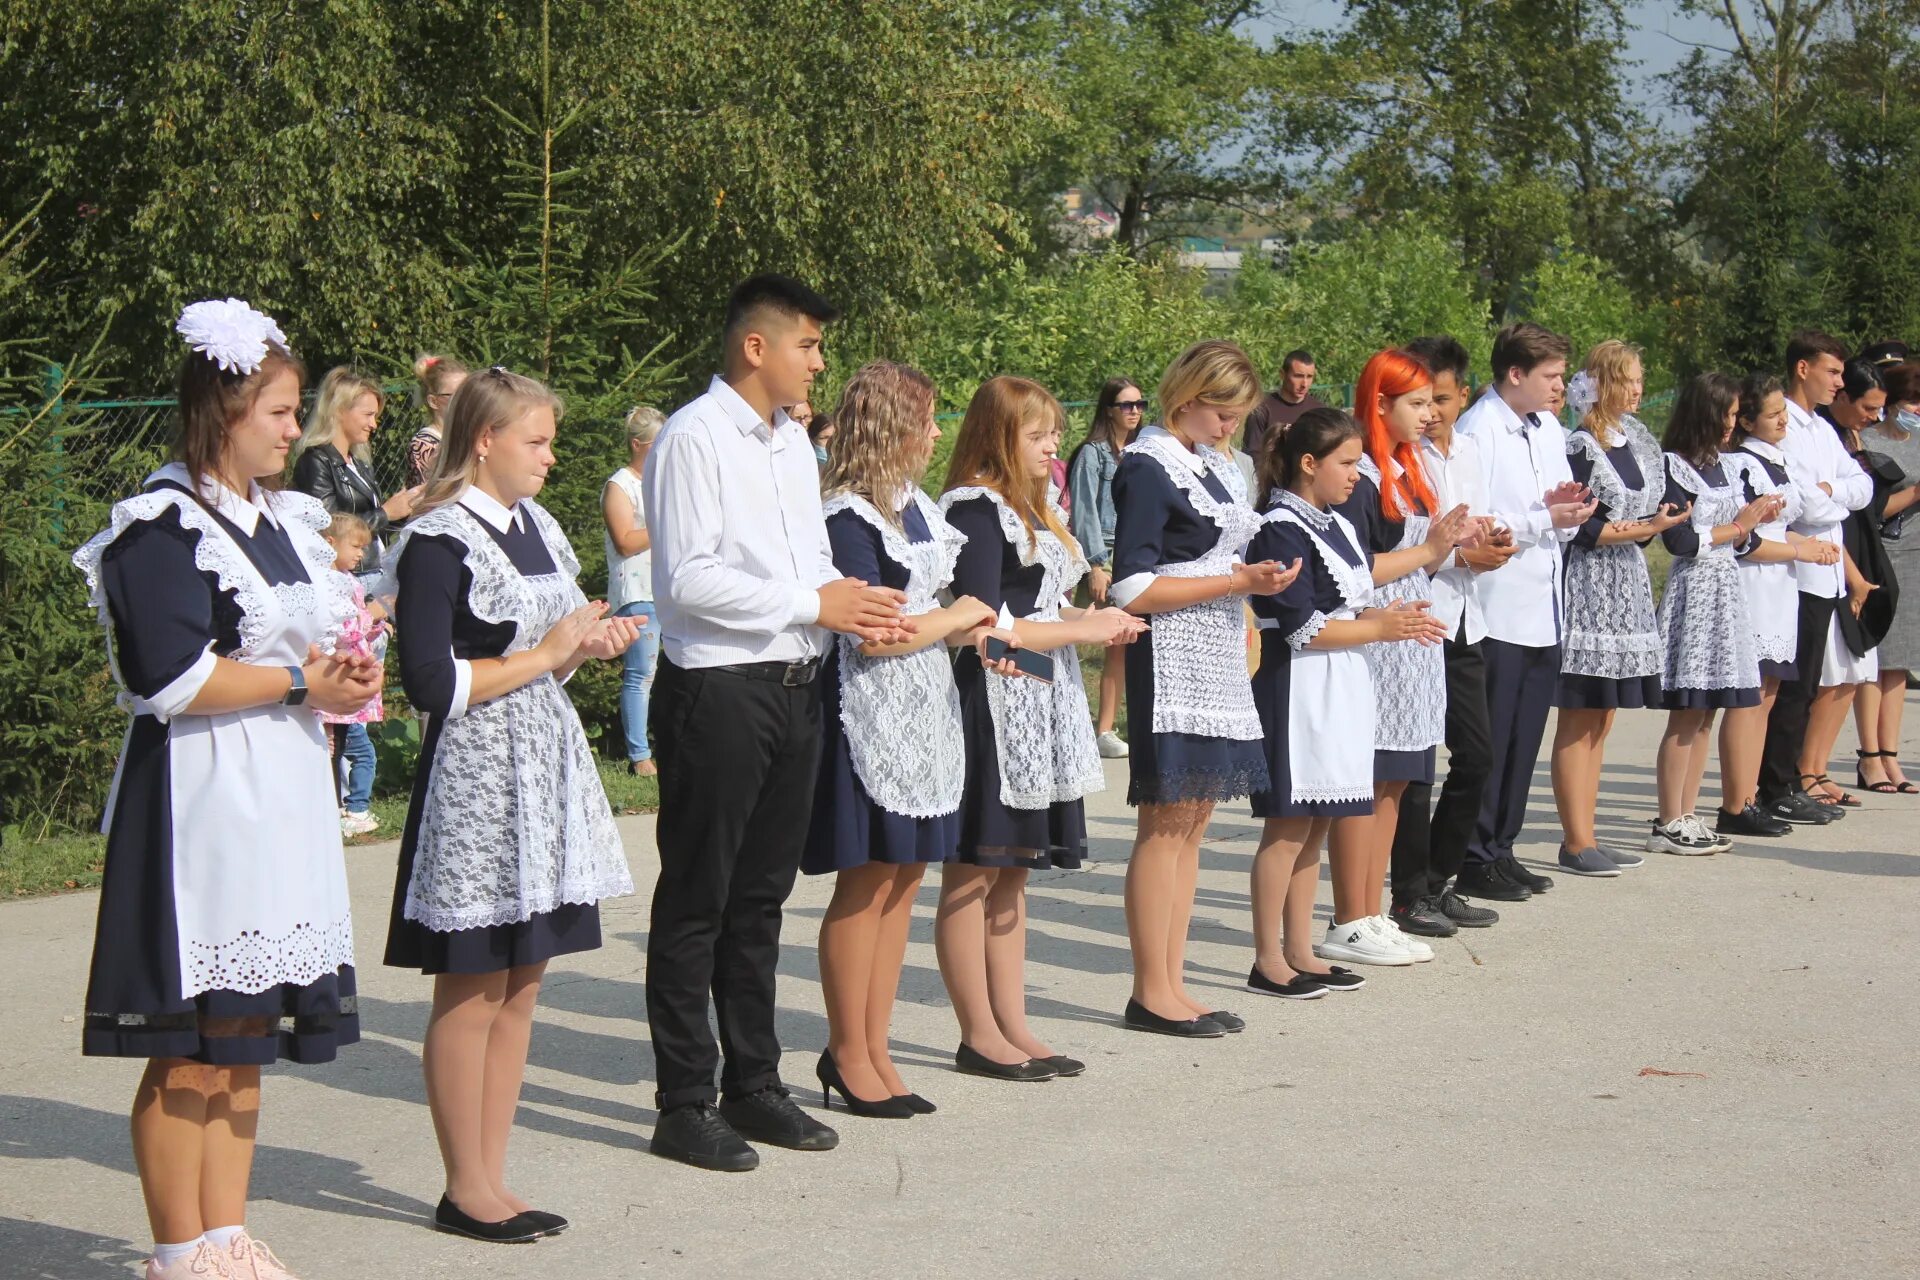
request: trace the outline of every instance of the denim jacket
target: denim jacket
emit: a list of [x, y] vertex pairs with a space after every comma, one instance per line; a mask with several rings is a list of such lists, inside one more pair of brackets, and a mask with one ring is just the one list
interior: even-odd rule
[[1092, 566], [1106, 566], [1110, 561], [1116, 514], [1112, 493], [1113, 479], [1119, 465], [1119, 457], [1107, 446], [1089, 443], [1079, 448], [1071, 461], [1068, 482], [1071, 504], [1069, 514], [1070, 529]]

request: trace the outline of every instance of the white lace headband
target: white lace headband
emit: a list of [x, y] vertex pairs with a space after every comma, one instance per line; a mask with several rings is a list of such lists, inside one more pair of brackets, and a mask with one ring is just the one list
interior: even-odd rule
[[209, 300], [193, 303], [183, 308], [175, 327], [192, 350], [206, 357], [227, 372], [251, 375], [260, 368], [271, 348], [286, 353], [289, 349], [287, 338], [274, 320], [240, 299], [230, 297], [224, 300]]

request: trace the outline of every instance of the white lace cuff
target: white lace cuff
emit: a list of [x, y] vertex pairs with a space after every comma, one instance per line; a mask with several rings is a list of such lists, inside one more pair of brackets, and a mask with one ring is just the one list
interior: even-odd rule
[[129, 701], [132, 713], [152, 715], [163, 724], [184, 713], [213, 674], [218, 661], [210, 642], [199, 658], [179, 676], [148, 699], [131, 694]]
[[1149, 572], [1140, 572], [1110, 584], [1109, 595], [1115, 604], [1124, 609], [1149, 588], [1156, 580], [1156, 575]]
[[460, 718], [467, 713], [472, 685], [472, 666], [469, 660], [454, 659], [455, 677], [455, 689], [445, 718], [450, 720]]
[[1332, 618], [1323, 612], [1316, 610], [1302, 625], [1287, 637], [1288, 645], [1295, 650], [1304, 650]]

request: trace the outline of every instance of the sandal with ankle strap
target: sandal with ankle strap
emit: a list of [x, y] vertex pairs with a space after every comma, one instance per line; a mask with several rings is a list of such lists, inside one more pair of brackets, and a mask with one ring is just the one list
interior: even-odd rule
[[[1911, 795], [1920, 794], [1920, 787], [1903, 778], [1897, 781], [1889, 778], [1885, 789], [1893, 793]], [[1875, 752], [1857, 752], [1863, 759], [1870, 756], [1892, 761], [1894, 767], [1898, 767], [1898, 752], [1893, 750], [1884, 750]]]
[[[1814, 796], [1819, 802], [1845, 808], [1858, 808], [1861, 803], [1858, 798], [1847, 793], [1834, 782], [1828, 774], [1800, 774], [1801, 781], [1810, 779], [1816, 784], [1825, 787], [1831, 787], [1840, 792], [1838, 797], [1822, 794]], [[1808, 794], [1813, 794], [1810, 788], [1807, 788]]]
[[1856, 772], [1856, 785], [1860, 789], [1879, 794], [1896, 794], [1900, 788], [1889, 779], [1870, 783], [1864, 776], [1864, 761], [1868, 759], [1876, 759], [1892, 755], [1892, 752], [1856, 750], [1856, 757], [1861, 763]]

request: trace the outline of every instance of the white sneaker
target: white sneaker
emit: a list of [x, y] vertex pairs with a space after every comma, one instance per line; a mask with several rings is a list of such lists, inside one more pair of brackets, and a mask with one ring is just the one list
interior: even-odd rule
[[1388, 942], [1404, 951], [1417, 963], [1431, 962], [1435, 957], [1432, 948], [1420, 939], [1408, 934], [1389, 918], [1383, 915], [1371, 918], [1377, 930]]
[[1129, 747], [1113, 729], [1097, 735], [1096, 742], [1098, 753], [1102, 758], [1126, 758], [1129, 754]]
[[1646, 852], [1666, 853], [1684, 856], [1713, 855], [1717, 850], [1712, 838], [1703, 831], [1696, 835], [1688, 826], [1684, 817], [1662, 826], [1656, 819], [1645, 845]]
[[378, 829], [378, 820], [368, 811], [346, 813], [341, 819], [341, 828], [343, 836], [355, 836], [370, 833]]
[[145, 1273], [146, 1280], [234, 1280], [235, 1274], [225, 1253], [203, 1240], [191, 1254], [162, 1269], [155, 1259], [149, 1257]]
[[227, 1257], [229, 1272], [237, 1280], [298, 1280], [263, 1242], [253, 1238], [243, 1230], [232, 1240]]
[[1372, 919], [1368, 918], [1341, 924], [1330, 924], [1325, 939], [1313, 948], [1315, 955], [1325, 960], [1384, 966], [1409, 966], [1415, 962], [1411, 952], [1395, 944], [1374, 927]]
[[1731, 850], [1734, 846], [1732, 839], [1709, 828], [1697, 814], [1689, 813], [1679, 820], [1691, 836], [1707, 840], [1714, 850], [1722, 852]]

